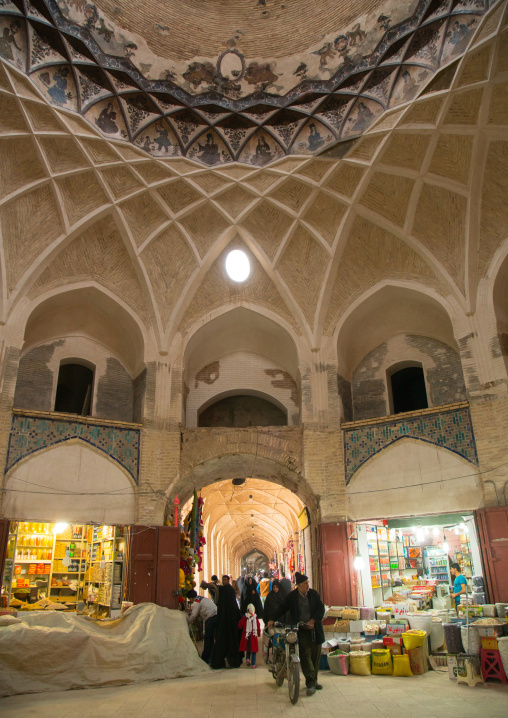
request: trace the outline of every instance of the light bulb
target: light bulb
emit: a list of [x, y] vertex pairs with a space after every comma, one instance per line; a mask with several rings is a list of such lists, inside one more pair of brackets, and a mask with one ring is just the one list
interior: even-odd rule
[[418, 542], [420, 543], [424, 541], [425, 537], [424, 531], [422, 528], [418, 528], [416, 531], [416, 537]]
[[446, 553], [450, 552], [449, 551], [449, 547], [448, 543], [444, 542], [442, 545], [442, 550]]
[[364, 568], [365, 563], [363, 558], [359, 552], [357, 552], [357, 553], [354, 560], [354, 567], [356, 570], [360, 570]]
[[440, 531], [439, 530], [437, 527], [434, 527], [432, 531], [434, 537], [440, 536], [439, 535]]
[[460, 532], [458, 527], [457, 525], [454, 529], [454, 531], [455, 535], [459, 535]]
[[59, 534], [66, 530], [70, 524], [62, 522], [57, 522], [59, 523], [56, 523], [53, 530], [54, 534]]

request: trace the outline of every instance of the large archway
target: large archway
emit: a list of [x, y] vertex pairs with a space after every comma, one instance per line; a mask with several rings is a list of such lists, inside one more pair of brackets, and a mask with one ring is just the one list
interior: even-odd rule
[[[212, 575], [230, 574], [235, 578], [243, 573], [261, 570], [277, 575], [281, 571], [291, 573], [300, 569], [312, 572], [312, 565], [310, 541], [310, 530], [302, 530], [298, 518], [305, 510], [305, 505], [293, 491], [277, 483], [257, 478], [236, 479], [216, 481], [204, 487], [199, 494], [204, 500], [203, 515], [205, 542], [203, 564], [199, 579], [210, 580]], [[182, 518], [190, 511], [191, 503], [190, 499], [183, 508]]]

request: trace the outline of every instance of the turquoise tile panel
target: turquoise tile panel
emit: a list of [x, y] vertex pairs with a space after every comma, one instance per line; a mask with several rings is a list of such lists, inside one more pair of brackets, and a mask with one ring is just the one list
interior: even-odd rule
[[359, 468], [370, 458], [401, 438], [408, 437], [432, 443], [445, 448], [459, 455], [474, 464], [478, 464], [475, 441], [469, 408], [463, 407], [458, 409], [417, 416], [416, 418], [390, 419], [385, 422], [368, 426], [361, 426], [357, 428], [345, 429], [344, 434], [345, 477], [347, 484]]
[[130, 474], [137, 484], [139, 479], [140, 430], [131, 428], [113, 427], [107, 424], [90, 424], [78, 421], [47, 418], [43, 419], [15, 414], [13, 416], [6, 463], [6, 472], [22, 459], [42, 449], [73, 439], [79, 439], [101, 451], [118, 463]]

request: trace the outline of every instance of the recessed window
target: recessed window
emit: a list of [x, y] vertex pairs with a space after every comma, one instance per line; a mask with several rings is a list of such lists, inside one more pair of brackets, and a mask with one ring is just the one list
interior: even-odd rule
[[242, 282], [246, 280], [250, 273], [250, 263], [246, 253], [241, 250], [232, 250], [227, 256], [225, 265], [228, 276], [235, 282]]
[[94, 373], [91, 369], [83, 365], [72, 363], [68, 363], [60, 365], [55, 403], [55, 412], [59, 412], [76, 414], [84, 416], [89, 416], [91, 412], [91, 407]]
[[393, 412], [394, 414], [428, 408], [428, 401], [423, 368], [418, 366], [409, 366], [396, 372], [391, 375], [391, 383], [393, 403]]

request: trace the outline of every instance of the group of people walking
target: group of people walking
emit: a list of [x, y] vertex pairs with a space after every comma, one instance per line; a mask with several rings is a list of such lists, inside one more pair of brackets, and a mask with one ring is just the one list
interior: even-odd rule
[[311, 695], [322, 687], [317, 680], [322, 644], [325, 640], [322, 624], [325, 609], [318, 592], [310, 588], [307, 576], [295, 573], [295, 590], [282, 572], [280, 580], [271, 578], [265, 572], [257, 581], [255, 576], [242, 576], [233, 582], [229, 575], [224, 575], [220, 585], [217, 576], [212, 576], [210, 582], [201, 581], [200, 587], [208, 591], [210, 598], [197, 596], [197, 591], [188, 591], [187, 598], [193, 603], [188, 618], [189, 624], [199, 618], [204, 624], [204, 646], [201, 658], [214, 669], [239, 668], [245, 659], [247, 667], [255, 668], [261, 637], [261, 619], [266, 627], [271, 628], [275, 621], [294, 626], [301, 624], [298, 633], [301, 667], [306, 680], [307, 695]]

